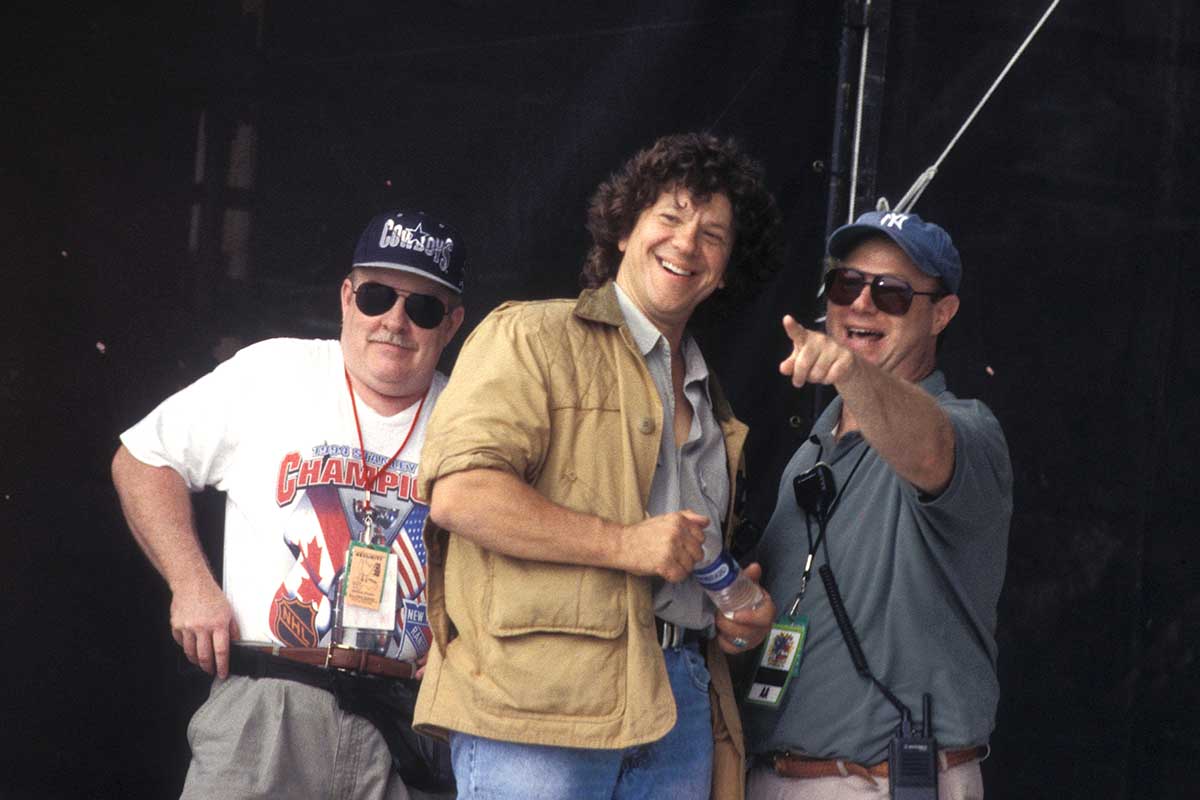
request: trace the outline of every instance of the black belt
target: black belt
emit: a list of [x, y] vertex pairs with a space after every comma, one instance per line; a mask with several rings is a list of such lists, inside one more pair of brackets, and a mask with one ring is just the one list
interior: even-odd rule
[[658, 643], [664, 648], [675, 648], [701, 642], [707, 638], [704, 630], [690, 629], [668, 622], [656, 617], [655, 621]]

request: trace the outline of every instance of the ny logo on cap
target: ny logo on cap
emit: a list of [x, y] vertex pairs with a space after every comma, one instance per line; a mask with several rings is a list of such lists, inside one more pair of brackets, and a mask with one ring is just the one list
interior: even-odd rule
[[886, 213], [880, 220], [880, 225], [884, 227], [895, 227], [902, 230], [904, 222], [908, 219], [909, 215], [901, 213]]

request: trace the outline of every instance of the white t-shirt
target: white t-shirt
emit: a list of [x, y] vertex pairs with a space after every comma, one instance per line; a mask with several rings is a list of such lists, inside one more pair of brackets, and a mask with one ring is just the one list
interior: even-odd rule
[[[249, 346], [211, 372], [169, 398], [120, 437], [124, 445], [141, 463], [174, 468], [193, 492], [209, 485], [227, 493], [223, 570], [224, 591], [233, 607], [243, 642], [315, 647], [327, 645], [331, 627], [335, 581], [340, 577], [349, 540], [363, 538], [365, 495], [362, 460], [339, 341], [274, 339]], [[373, 476], [408, 436], [403, 449], [378, 483], [370, 501], [376, 530], [397, 556], [396, 622], [386, 647], [388, 656], [411, 661], [426, 653], [430, 642], [425, 593], [425, 553], [421, 532], [429, 506], [415, 500], [417, 465], [430, 412], [447, 379], [437, 372], [414, 424], [418, 403], [393, 417], [381, 417], [356, 396], [369, 475]]]

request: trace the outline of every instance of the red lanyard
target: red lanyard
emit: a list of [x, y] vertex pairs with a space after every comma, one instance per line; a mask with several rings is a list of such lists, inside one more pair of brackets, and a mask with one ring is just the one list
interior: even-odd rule
[[414, 431], [428, 393], [428, 387], [422, 396], [407, 433], [399, 447], [383, 466], [378, 470], [373, 479], [368, 480], [368, 470], [365, 447], [358, 415], [354, 393], [348, 371], [344, 369], [345, 375], [360, 445], [360, 455], [362, 462], [366, 493], [365, 504], [365, 510], [369, 512], [371, 508], [370, 497], [375, 485], [404, 449]]

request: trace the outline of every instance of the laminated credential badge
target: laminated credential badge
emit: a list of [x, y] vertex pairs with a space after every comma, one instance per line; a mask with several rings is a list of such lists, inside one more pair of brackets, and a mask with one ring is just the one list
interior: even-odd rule
[[790, 680], [796, 670], [806, 638], [808, 623], [807, 615], [791, 618], [785, 615], [776, 622], [764, 643], [752, 683], [746, 698], [747, 702], [778, 709]]
[[349, 546], [344, 590], [343, 625], [349, 627], [378, 630], [391, 630], [395, 625], [397, 563], [395, 554], [386, 547], [352, 541]]

